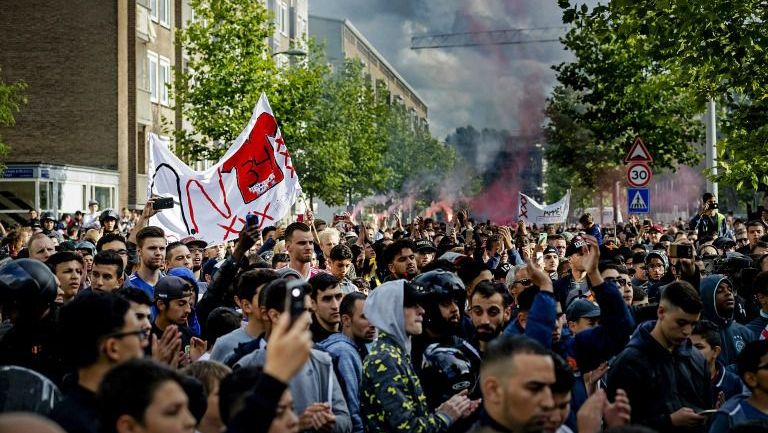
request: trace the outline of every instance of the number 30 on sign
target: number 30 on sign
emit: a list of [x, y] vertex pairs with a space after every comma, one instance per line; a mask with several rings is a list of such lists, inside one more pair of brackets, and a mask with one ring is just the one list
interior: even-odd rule
[[650, 181], [652, 177], [652, 173], [650, 167], [643, 163], [635, 163], [630, 165], [627, 172], [627, 179], [630, 186], [635, 187], [642, 187], [647, 185]]

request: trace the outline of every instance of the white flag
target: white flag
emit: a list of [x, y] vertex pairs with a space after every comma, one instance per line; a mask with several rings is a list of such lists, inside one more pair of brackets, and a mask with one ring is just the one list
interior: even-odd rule
[[237, 238], [239, 232], [244, 227], [246, 214], [257, 215], [260, 228], [273, 224], [285, 216], [301, 192], [297, 174], [266, 97], [262, 94], [245, 129], [229, 148], [225, 155], [214, 166], [204, 171], [195, 171], [180, 160], [168, 149], [168, 142], [150, 133], [150, 143], [148, 178], [148, 194], [174, 198], [175, 204], [174, 209], [165, 209], [150, 220], [150, 224], [163, 228], [169, 240], [180, 239], [192, 234], [210, 243], [220, 243]]
[[541, 205], [534, 200], [523, 193], [519, 193], [518, 204], [518, 217], [531, 224], [560, 224], [565, 223], [569, 212], [570, 189], [563, 198], [554, 204], [548, 205]]

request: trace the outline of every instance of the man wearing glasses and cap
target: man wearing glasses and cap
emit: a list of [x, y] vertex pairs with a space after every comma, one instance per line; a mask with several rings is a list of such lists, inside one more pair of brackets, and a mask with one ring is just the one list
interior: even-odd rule
[[208, 244], [207, 242], [201, 239], [192, 236], [184, 239], [182, 241], [188, 248], [192, 256], [192, 271], [195, 277], [199, 281], [203, 281], [201, 278], [201, 272], [204, 260], [204, 254]]

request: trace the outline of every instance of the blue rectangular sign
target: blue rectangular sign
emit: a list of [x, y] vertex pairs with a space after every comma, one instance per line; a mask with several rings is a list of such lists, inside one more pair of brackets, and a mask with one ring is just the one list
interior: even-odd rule
[[627, 188], [628, 206], [628, 214], [645, 214], [650, 213], [650, 192], [648, 188]]

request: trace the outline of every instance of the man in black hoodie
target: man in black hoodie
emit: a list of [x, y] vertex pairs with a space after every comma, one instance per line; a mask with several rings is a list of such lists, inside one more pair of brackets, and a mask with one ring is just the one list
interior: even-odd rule
[[693, 350], [690, 336], [703, 308], [702, 300], [694, 287], [685, 281], [678, 281], [668, 285], [662, 293], [657, 313], [658, 320], [643, 323], [634, 334], [626, 348], [618, 356], [611, 366], [607, 378], [609, 398], [614, 398], [618, 389], [624, 389], [632, 403], [632, 422], [652, 427], [661, 433], [684, 432], [704, 432], [704, 424], [707, 418], [697, 413], [712, 408], [709, 375], [705, 359], [699, 351]]

